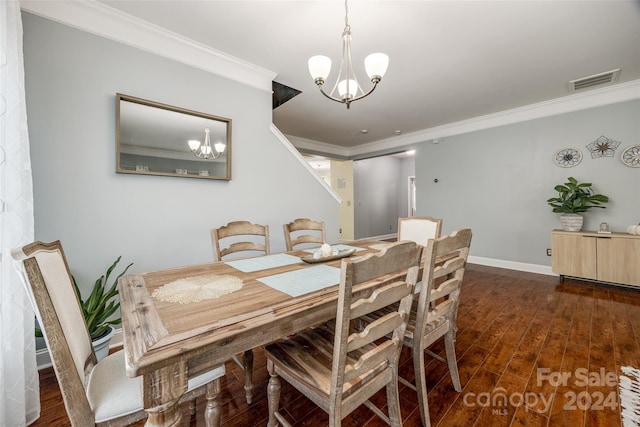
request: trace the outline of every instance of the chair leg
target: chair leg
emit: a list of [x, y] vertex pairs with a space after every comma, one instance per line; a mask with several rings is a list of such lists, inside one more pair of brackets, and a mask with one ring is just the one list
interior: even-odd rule
[[270, 427], [276, 427], [278, 423], [277, 421], [276, 414], [279, 406], [279, 402], [281, 387], [279, 376], [275, 373], [275, 369], [272, 362], [269, 360], [267, 360], [267, 366], [270, 376], [268, 384], [267, 392], [268, 396], [268, 404], [269, 418], [267, 426]]
[[220, 427], [220, 422], [221, 408], [219, 398], [221, 387], [221, 382], [220, 378], [217, 378], [206, 385], [206, 396], [207, 402], [205, 412], [205, 423], [206, 427]]
[[451, 329], [450, 331], [446, 333], [444, 337], [446, 354], [447, 358], [447, 362], [451, 377], [454, 388], [457, 392], [461, 392], [462, 389], [460, 381], [459, 376], [456, 357], [455, 350], [455, 329]]
[[396, 374], [396, 379], [387, 384], [386, 388], [387, 400], [389, 423], [391, 427], [401, 427], [402, 425], [400, 409], [399, 394], [398, 388], [397, 373]]
[[424, 362], [424, 355], [422, 349], [419, 347], [413, 347], [412, 350], [413, 355], [414, 371], [416, 386], [422, 423], [423, 427], [430, 427], [430, 420], [427, 395], [426, 380], [426, 376]]
[[190, 414], [193, 418], [194, 415], [196, 415], [196, 399], [194, 398], [189, 400], [189, 408]]
[[252, 403], [253, 385], [252, 379], [253, 369], [253, 350], [246, 350], [243, 355], [243, 367], [245, 379], [245, 385], [244, 385], [246, 400], [249, 405]]

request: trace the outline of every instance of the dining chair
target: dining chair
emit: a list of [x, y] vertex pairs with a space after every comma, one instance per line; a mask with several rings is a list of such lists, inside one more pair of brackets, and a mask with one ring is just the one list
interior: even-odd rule
[[[252, 252], [248, 256], [260, 254], [266, 255], [270, 253], [269, 236], [269, 225], [254, 224], [248, 221], [233, 221], [224, 226], [217, 228], [211, 230], [211, 235], [215, 259], [221, 261], [228, 255], [235, 254], [239, 252]], [[233, 357], [234, 362], [244, 371], [245, 379], [244, 389], [248, 405], [252, 403], [253, 387], [253, 350], [248, 350], [243, 353], [242, 360], [237, 356]]]
[[316, 221], [306, 218], [298, 218], [287, 224], [283, 224], [286, 247], [286, 251], [290, 251], [294, 250], [294, 247], [301, 244], [312, 243], [322, 244], [326, 242], [325, 222], [320, 221]]
[[[342, 261], [336, 316], [335, 322], [328, 322], [266, 346], [267, 368], [271, 376], [268, 385], [269, 426], [274, 427], [279, 423], [289, 425], [278, 410], [281, 390], [280, 378], [284, 379], [328, 413], [330, 426], [339, 426], [343, 419], [363, 403], [391, 426], [402, 426], [398, 390], [398, 362], [420, 263], [422, 247], [412, 242], [397, 242], [380, 252]], [[361, 334], [351, 328], [351, 321], [388, 305], [393, 307], [389, 314], [369, 324]], [[386, 388], [388, 416], [368, 400], [382, 387]]]
[[[409, 217], [398, 217], [398, 241], [408, 240], [413, 241], [425, 247], [430, 239], [432, 239], [440, 237], [442, 224], [442, 219], [438, 219], [424, 216], [413, 216]], [[415, 292], [418, 293], [422, 286], [421, 273], [419, 277]], [[423, 251], [423, 262], [426, 255], [426, 251]]]
[[228, 255], [240, 252], [253, 252], [253, 254], [270, 254], [269, 239], [269, 225], [254, 224], [248, 221], [233, 221], [224, 226], [217, 228], [211, 230], [211, 235], [215, 259], [219, 261]]
[[429, 239], [437, 238], [440, 237], [442, 223], [442, 219], [438, 219], [430, 217], [411, 216], [413, 217], [398, 217], [398, 241], [405, 240], [411, 240], [423, 246], [426, 246]]
[[[72, 426], [76, 427], [99, 426], [124, 426], [129, 425], [148, 416], [143, 409], [142, 377], [131, 378], [127, 376], [124, 350], [117, 351], [98, 362], [90, 338], [73, 285], [69, 268], [60, 241], [45, 243], [37, 241], [11, 252], [35, 311], [51, 356], [53, 366], [60, 388], [66, 410]], [[207, 400], [205, 417], [208, 425], [217, 426], [220, 421], [220, 406], [219, 401], [220, 379], [225, 373], [225, 366], [221, 366], [188, 380], [187, 390], [180, 401], [190, 401], [191, 414], [195, 415], [195, 397], [206, 393]]]
[[[448, 365], [454, 389], [458, 392], [462, 390], [459, 376], [455, 351], [455, 342], [457, 330], [457, 314], [461, 289], [472, 237], [472, 229], [465, 228], [455, 230], [450, 235], [429, 240], [423, 254], [424, 267], [422, 279], [422, 287], [418, 296], [414, 301], [404, 338], [404, 345], [411, 347], [414, 367], [415, 385], [402, 378], [398, 380], [417, 392], [423, 427], [430, 427], [424, 357], [425, 353]], [[428, 349], [431, 345], [444, 336], [446, 359]]]

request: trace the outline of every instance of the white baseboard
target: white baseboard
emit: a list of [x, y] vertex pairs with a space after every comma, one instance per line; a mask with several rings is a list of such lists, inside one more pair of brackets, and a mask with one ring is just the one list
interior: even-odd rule
[[557, 274], [552, 271], [550, 266], [545, 266], [541, 265], [518, 262], [474, 256], [468, 256], [468, 262], [474, 264], [489, 266], [527, 272], [547, 275], [558, 276]]
[[[38, 370], [39, 370], [53, 366], [50, 357], [49, 352], [47, 348], [36, 350], [36, 359]], [[110, 348], [121, 346], [123, 342], [122, 329], [120, 328], [116, 328], [113, 336], [110, 343]]]

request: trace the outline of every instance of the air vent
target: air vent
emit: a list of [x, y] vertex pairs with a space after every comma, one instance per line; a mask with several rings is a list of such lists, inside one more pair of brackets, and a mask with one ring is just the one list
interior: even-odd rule
[[620, 69], [617, 69], [605, 72], [582, 78], [570, 81], [569, 84], [571, 91], [575, 91], [584, 89], [605, 84], [617, 82], [620, 73]]

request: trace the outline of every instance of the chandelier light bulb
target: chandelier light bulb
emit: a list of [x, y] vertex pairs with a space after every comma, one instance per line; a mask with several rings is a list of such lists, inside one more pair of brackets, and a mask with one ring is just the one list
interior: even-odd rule
[[341, 81], [338, 85], [338, 93], [342, 99], [351, 99], [355, 97], [358, 89], [358, 83], [355, 79], [345, 80]]
[[223, 142], [219, 142], [214, 145], [215, 149], [218, 153], [223, 153], [226, 147], [226, 144], [222, 143]]
[[372, 82], [377, 79], [376, 83], [380, 81], [386, 72], [388, 67], [389, 61], [389, 56], [383, 53], [374, 53], [369, 55], [365, 59], [365, 68], [368, 75]]
[[327, 78], [330, 72], [332, 61], [331, 63], [331, 59], [326, 56], [320, 55], [312, 56], [308, 61], [309, 72], [316, 83], [321, 80], [323, 84]]

